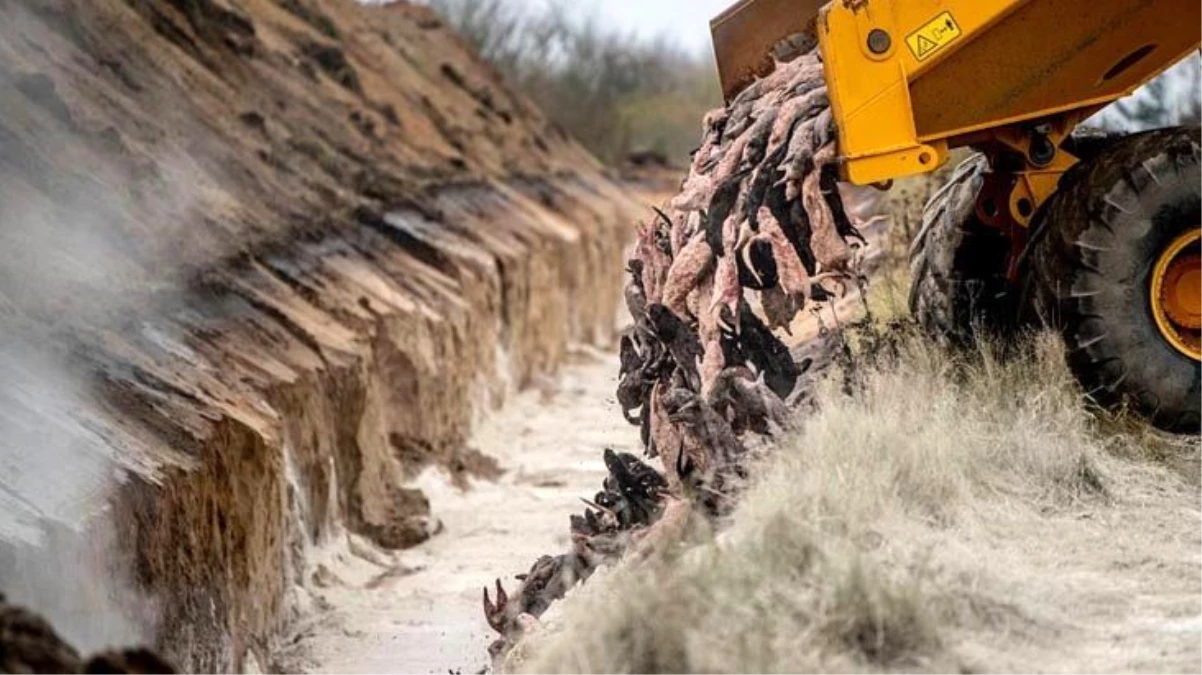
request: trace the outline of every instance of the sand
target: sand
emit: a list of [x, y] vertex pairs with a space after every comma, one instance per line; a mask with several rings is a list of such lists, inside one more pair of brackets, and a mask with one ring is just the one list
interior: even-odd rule
[[446, 474], [432, 470], [418, 481], [445, 529], [420, 547], [389, 556], [361, 542], [314, 553], [314, 575], [323, 588], [314, 590], [331, 605], [304, 634], [293, 651], [291, 665], [311, 672], [350, 673], [387, 672], [428, 673], [477, 672], [488, 663], [487, 646], [497, 637], [485, 623], [481, 607], [481, 589], [503, 573], [508, 589], [518, 586], [512, 576], [526, 571], [539, 556], [568, 548], [568, 515], [581, 509], [580, 498], [595, 494], [605, 473], [601, 457], [605, 448], [638, 453], [637, 429], [624, 423], [615, 401], [617, 354], [582, 348], [558, 377], [517, 395], [482, 423], [473, 437], [472, 446], [498, 460], [506, 474], [497, 482], [476, 482], [465, 492], [452, 486]]

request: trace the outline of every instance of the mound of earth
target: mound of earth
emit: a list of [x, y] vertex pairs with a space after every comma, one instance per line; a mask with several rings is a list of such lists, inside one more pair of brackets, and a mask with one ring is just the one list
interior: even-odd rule
[[[623, 250], [637, 203], [596, 161], [517, 95], [428, 9], [403, 2], [367, 7], [348, 0], [48, 0], [0, 6], [0, 439], [0, 590], [47, 617], [82, 652], [148, 638], [184, 670], [228, 670], [269, 663], [274, 644], [309, 611], [305, 551], [347, 530], [385, 548], [410, 547], [437, 529], [427, 498], [407, 482], [427, 466], [465, 467], [480, 463], [464, 447], [476, 413], [564, 361], [568, 342], [610, 342], [620, 293]], [[112, 597], [127, 592], [150, 600], [133, 604]]]

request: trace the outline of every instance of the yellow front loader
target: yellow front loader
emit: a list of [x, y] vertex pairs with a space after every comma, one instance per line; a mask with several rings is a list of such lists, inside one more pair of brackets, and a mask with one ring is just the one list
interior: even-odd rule
[[712, 26], [722, 86], [728, 100], [783, 59], [817, 44], [820, 48], [839, 136], [842, 178], [855, 184], [887, 187], [894, 179], [933, 172], [946, 162], [950, 149], [967, 146], [979, 151], [958, 168], [926, 207], [923, 227], [912, 247], [912, 311], [929, 331], [961, 340], [983, 325], [997, 330], [1034, 317], [1063, 330], [1071, 365], [1091, 394], [1103, 404], [1127, 404], [1171, 431], [1198, 432], [1200, 422], [1202, 342], [1202, 207], [1198, 128], [1172, 128], [1127, 136], [1078, 128], [1083, 121], [1198, 49], [1202, 19], [1199, 0], [801, 0], [744, 0], [714, 20]]

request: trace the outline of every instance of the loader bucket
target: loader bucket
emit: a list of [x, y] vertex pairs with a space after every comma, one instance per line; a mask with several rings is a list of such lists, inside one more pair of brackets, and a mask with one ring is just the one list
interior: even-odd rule
[[[776, 58], [813, 47], [815, 35], [821, 49], [832, 112], [839, 134], [842, 178], [857, 184], [872, 184], [935, 170], [945, 161], [951, 148], [997, 140], [1003, 128], [1025, 135], [1028, 123], [1039, 120], [1071, 126], [1111, 102], [1126, 95], [1199, 47], [1199, 2], [1195, 0], [783, 0], [743, 0], [711, 22], [723, 90], [728, 102], [748, 85], [771, 72]], [[1045, 171], [1043, 193], [1050, 194], [1059, 176]], [[1028, 223], [1029, 212], [1017, 222]]]
[[710, 22], [714, 48], [724, 97], [728, 102], [756, 79], [773, 72], [773, 55], [784, 56], [789, 52], [804, 50], [817, 44], [815, 21], [826, 0], [742, 0]]

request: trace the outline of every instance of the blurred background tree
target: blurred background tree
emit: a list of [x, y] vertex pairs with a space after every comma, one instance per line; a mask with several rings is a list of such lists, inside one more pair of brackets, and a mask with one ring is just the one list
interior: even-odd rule
[[519, 0], [429, 0], [454, 28], [478, 47], [483, 57], [493, 63], [512, 84], [534, 100], [552, 119], [604, 161], [617, 165], [633, 153], [652, 153], [683, 166], [700, 138], [700, 122], [705, 112], [721, 104], [721, 94], [712, 55], [707, 51], [691, 51], [665, 37], [650, 40], [604, 24], [595, 13], [587, 13], [567, 0], [557, 0], [544, 4], [523, 3]]
[[1176, 125], [1197, 126], [1202, 123], [1202, 61], [1198, 53], [1194, 53], [1126, 99], [1121, 100], [1106, 108], [1087, 123], [1091, 125], [1118, 131], [1139, 131]]

